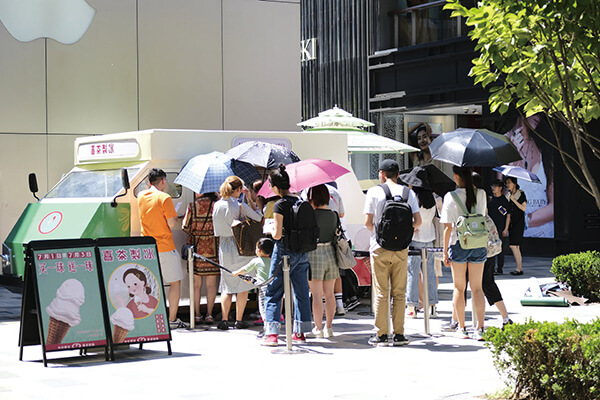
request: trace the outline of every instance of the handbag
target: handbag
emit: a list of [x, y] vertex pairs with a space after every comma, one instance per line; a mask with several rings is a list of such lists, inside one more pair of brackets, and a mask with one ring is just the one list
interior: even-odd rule
[[256, 252], [256, 244], [261, 238], [266, 237], [263, 233], [262, 221], [256, 221], [247, 217], [243, 209], [243, 204], [240, 206], [245, 219], [232, 225], [232, 231], [238, 250], [239, 256], [255, 256]]
[[499, 233], [495, 224], [489, 215], [485, 215], [488, 231], [487, 256], [489, 258], [496, 256], [502, 252], [502, 241], [500, 237]]
[[346, 237], [340, 221], [339, 215], [336, 211], [337, 221], [337, 226], [334, 241], [336, 259], [339, 269], [349, 269], [353, 268], [356, 264], [356, 259], [355, 259], [349, 242]]

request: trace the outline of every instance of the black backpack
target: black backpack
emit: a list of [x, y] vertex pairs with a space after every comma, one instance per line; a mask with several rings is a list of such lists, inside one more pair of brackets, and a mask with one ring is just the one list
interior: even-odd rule
[[407, 202], [410, 188], [404, 187], [402, 196], [392, 196], [391, 192], [387, 184], [381, 184], [380, 186], [385, 192], [386, 198], [381, 217], [375, 224], [376, 240], [381, 247], [388, 250], [397, 251], [407, 249], [412, 239], [414, 230], [413, 225], [413, 212], [410, 206]]
[[285, 232], [285, 239], [288, 246], [291, 251], [297, 253], [302, 253], [314, 250], [316, 249], [319, 236], [319, 228], [317, 224], [315, 211], [309, 202], [300, 199], [291, 207], [291, 214], [290, 229]]

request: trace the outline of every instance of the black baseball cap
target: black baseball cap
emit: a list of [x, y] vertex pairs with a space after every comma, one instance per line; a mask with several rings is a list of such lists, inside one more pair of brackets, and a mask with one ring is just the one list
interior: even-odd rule
[[398, 172], [399, 170], [399, 164], [394, 160], [390, 159], [386, 159], [381, 162], [379, 166], [379, 170], [384, 171], [394, 172]]

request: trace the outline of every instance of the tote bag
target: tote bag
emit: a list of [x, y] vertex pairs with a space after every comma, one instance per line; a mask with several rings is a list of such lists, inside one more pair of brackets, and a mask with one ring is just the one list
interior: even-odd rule
[[355, 259], [349, 242], [345, 236], [341, 223], [339, 216], [336, 211], [338, 224], [334, 240], [334, 244], [336, 252], [336, 258], [339, 269], [349, 269], [353, 268], [356, 264], [356, 259]]

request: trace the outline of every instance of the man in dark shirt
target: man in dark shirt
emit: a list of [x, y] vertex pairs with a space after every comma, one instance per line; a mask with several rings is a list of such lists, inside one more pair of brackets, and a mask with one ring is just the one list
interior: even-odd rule
[[503, 182], [499, 180], [495, 180], [491, 185], [491, 188], [493, 196], [488, 200], [488, 214], [493, 221], [500, 235], [502, 242], [502, 252], [494, 257], [488, 258], [487, 262], [494, 268], [497, 259], [497, 267], [494, 274], [499, 275], [503, 274], [504, 258], [504, 252], [508, 243], [508, 228], [510, 223], [509, 202], [502, 193], [504, 186]]

